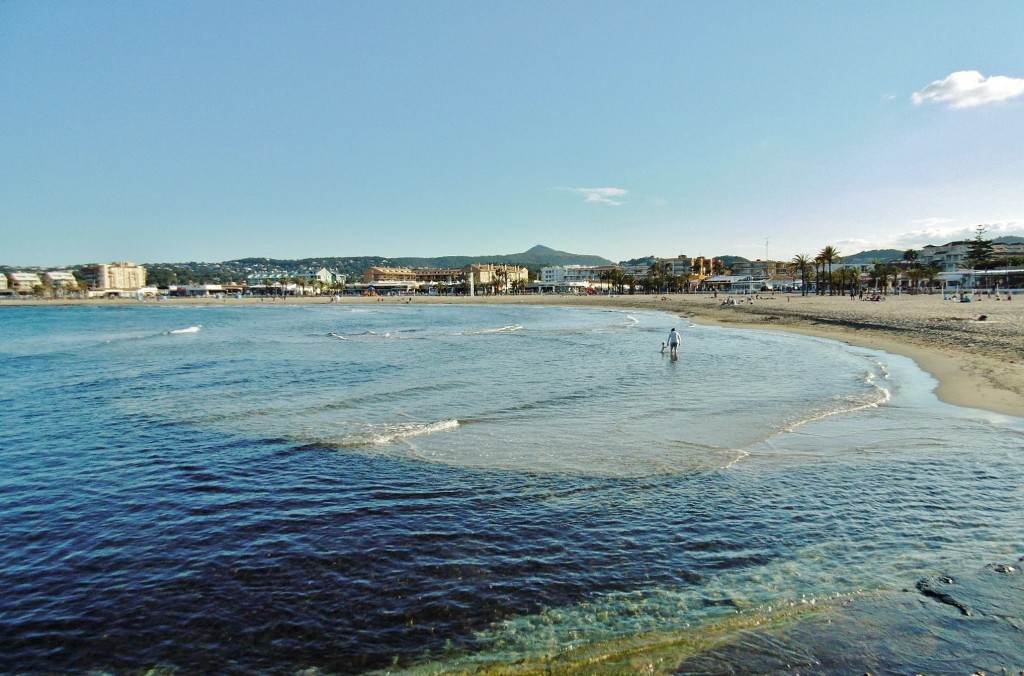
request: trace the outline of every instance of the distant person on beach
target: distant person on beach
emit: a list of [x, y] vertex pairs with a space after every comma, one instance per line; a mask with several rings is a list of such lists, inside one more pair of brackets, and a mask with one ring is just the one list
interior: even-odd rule
[[680, 335], [675, 328], [672, 328], [668, 336], [667, 343], [671, 356], [677, 356], [679, 344], [681, 343], [681, 339]]

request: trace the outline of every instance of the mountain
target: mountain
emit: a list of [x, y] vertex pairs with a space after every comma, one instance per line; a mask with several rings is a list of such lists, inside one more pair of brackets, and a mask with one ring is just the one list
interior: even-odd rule
[[516, 254], [472, 256], [452, 256], [432, 258], [410, 258], [406, 257], [393, 259], [396, 265], [404, 267], [421, 268], [458, 268], [474, 263], [498, 263], [516, 265], [535, 269], [546, 266], [565, 265], [613, 265], [612, 261], [598, 256], [569, 253], [555, 250], [542, 245], [536, 245], [527, 251]]
[[890, 249], [875, 249], [861, 252], [847, 256], [841, 256], [842, 262], [858, 264], [869, 263], [876, 260], [887, 263], [894, 260], [903, 260], [904, 250]]

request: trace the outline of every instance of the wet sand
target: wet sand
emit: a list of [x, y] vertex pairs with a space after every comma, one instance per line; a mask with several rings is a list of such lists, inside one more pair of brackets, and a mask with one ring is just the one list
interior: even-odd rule
[[[886, 296], [882, 301], [853, 300], [843, 296], [764, 295], [750, 302], [743, 300], [734, 306], [722, 304], [726, 296], [678, 294], [589, 296], [550, 295], [463, 297], [414, 297], [411, 302], [418, 304], [491, 304], [556, 305], [665, 311], [698, 323], [735, 327], [788, 331], [844, 341], [849, 344], [907, 356], [938, 380], [937, 396], [948, 403], [1024, 417], [1024, 296], [1017, 295], [1013, 301], [995, 300], [986, 295], [970, 304], [944, 299], [942, 294]], [[254, 298], [146, 300], [140, 303], [267, 305], [286, 303], [330, 303], [328, 297], [273, 300]], [[139, 305], [137, 300], [103, 300], [15, 301], [0, 301], [0, 308], [22, 305]], [[341, 304], [399, 304], [407, 302], [407, 297], [345, 297]]]

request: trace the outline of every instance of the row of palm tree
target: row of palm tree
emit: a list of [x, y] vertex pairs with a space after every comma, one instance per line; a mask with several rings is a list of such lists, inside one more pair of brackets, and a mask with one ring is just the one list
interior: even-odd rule
[[[798, 274], [801, 279], [801, 293], [806, 296], [809, 291], [809, 272], [814, 269], [817, 293], [831, 295], [835, 293], [844, 294], [849, 290], [857, 289], [860, 273], [851, 268], [842, 268], [833, 274], [832, 265], [841, 261], [840, 251], [830, 245], [823, 248], [816, 257], [812, 258], [806, 254], [798, 254], [790, 261], [790, 269], [795, 279]], [[919, 287], [922, 281], [927, 281], [928, 286], [932, 286], [941, 270], [938, 266], [913, 267], [905, 271], [900, 267], [886, 264], [875, 259], [869, 272], [873, 286], [877, 288], [888, 288], [889, 277], [896, 278], [905, 273], [915, 287]], [[913, 261], [917, 258], [916, 251], [908, 250], [904, 255], [904, 260]]]
[[268, 278], [264, 280], [265, 293], [269, 294], [271, 287], [276, 283], [280, 285], [281, 295], [285, 295], [285, 288], [290, 284], [294, 284], [298, 286], [300, 290], [300, 295], [306, 295], [306, 288], [312, 288], [315, 294], [320, 295], [329, 290], [339, 292], [344, 291], [346, 284], [343, 282], [334, 282], [330, 283], [317, 279], [310, 281], [308, 277], [298, 276], [294, 278], [284, 277], [274, 280]]

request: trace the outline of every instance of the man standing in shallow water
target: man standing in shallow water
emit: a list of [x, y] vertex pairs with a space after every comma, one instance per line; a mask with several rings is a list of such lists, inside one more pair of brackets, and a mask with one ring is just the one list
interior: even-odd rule
[[681, 337], [676, 328], [672, 328], [670, 331], [667, 342], [671, 356], [677, 356], [679, 344], [681, 343]]

